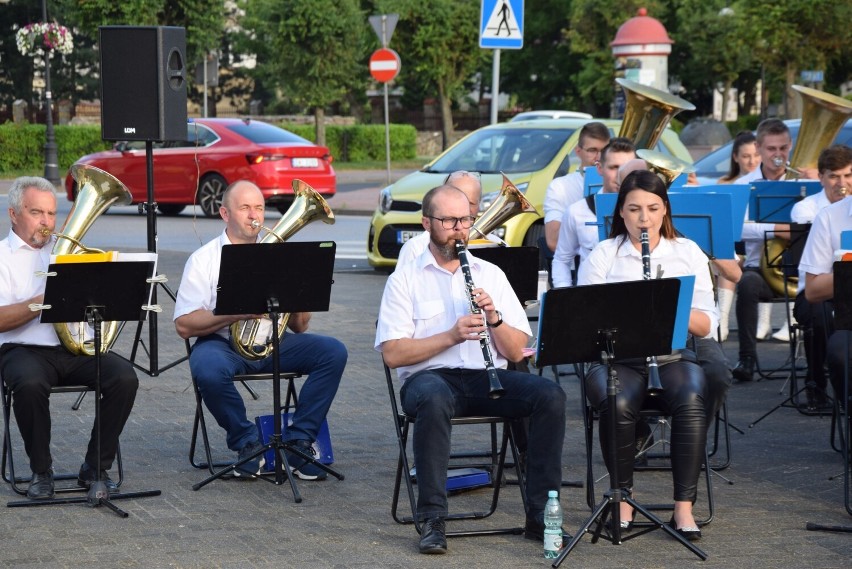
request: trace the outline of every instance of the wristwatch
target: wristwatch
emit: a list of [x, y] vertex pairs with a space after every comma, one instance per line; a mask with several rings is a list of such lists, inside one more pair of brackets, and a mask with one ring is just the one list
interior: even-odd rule
[[486, 322], [487, 327], [494, 328], [498, 327], [503, 323], [502, 314], [498, 309], [497, 311], [495, 311], [498, 317], [498, 319], [495, 324], [491, 324]]

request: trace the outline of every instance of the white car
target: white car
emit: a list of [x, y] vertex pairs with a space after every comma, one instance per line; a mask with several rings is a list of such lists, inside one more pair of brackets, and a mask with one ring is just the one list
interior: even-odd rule
[[537, 111], [529, 111], [519, 113], [510, 119], [510, 122], [525, 120], [560, 119], [564, 118], [583, 119], [593, 119], [592, 115], [580, 112], [559, 110], [539, 110]]

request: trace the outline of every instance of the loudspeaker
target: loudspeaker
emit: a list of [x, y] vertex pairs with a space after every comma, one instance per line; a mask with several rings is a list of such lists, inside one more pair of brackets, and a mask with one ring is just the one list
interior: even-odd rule
[[185, 140], [187, 135], [186, 42], [185, 27], [167, 27], [101, 26], [99, 31], [102, 139], [107, 140], [143, 140], [148, 141]]

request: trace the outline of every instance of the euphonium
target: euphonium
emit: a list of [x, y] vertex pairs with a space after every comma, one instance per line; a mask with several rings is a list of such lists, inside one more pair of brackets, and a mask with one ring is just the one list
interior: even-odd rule
[[654, 149], [668, 123], [674, 116], [682, 111], [694, 111], [696, 106], [681, 98], [670, 94], [661, 90], [617, 77], [616, 82], [623, 88], [626, 98], [625, 111], [618, 137], [630, 139], [637, 149]]
[[636, 151], [637, 157], [645, 161], [649, 170], [657, 175], [665, 183], [667, 190], [676, 178], [682, 173], [690, 173], [695, 171], [695, 166], [673, 156], [668, 156], [660, 152], [647, 149], [640, 149]]
[[[55, 233], [57, 240], [52, 250], [52, 255], [99, 253], [103, 251], [83, 246], [80, 241], [98, 216], [103, 213], [113, 204], [128, 205], [132, 200], [131, 194], [124, 184], [110, 174], [98, 168], [89, 165], [80, 164], [71, 166], [71, 174], [77, 183], [78, 189], [76, 198], [61, 230]], [[74, 355], [95, 355], [94, 340], [87, 339], [88, 325], [85, 321], [75, 323], [55, 323], [54, 327], [61, 344]], [[102, 331], [101, 355], [108, 352], [117, 337], [120, 327], [120, 322], [103, 322]]]
[[503, 183], [499, 194], [492, 204], [477, 219], [471, 228], [471, 237], [475, 232], [484, 237], [511, 218], [520, 213], [538, 213], [535, 208], [524, 195], [503, 173]]
[[783, 267], [784, 263], [783, 259], [783, 255], [789, 244], [787, 240], [779, 238], [768, 239], [765, 245], [765, 250], [760, 260], [760, 266], [761, 274], [764, 278], [772, 291], [779, 296], [786, 296], [792, 299], [797, 296], [798, 276], [785, 277]]
[[[283, 242], [311, 222], [320, 220], [327, 224], [334, 224], [335, 220], [333, 212], [323, 197], [305, 182], [295, 179], [292, 185], [295, 196], [294, 202], [274, 227], [270, 229], [254, 221], [253, 226], [266, 230], [267, 234], [259, 243]], [[273, 349], [271, 328], [273, 324], [270, 318], [264, 317], [236, 322], [230, 325], [230, 343], [233, 349], [246, 359], [259, 360], [271, 354]], [[282, 314], [278, 321], [278, 338], [283, 338], [289, 318], [289, 314]], [[265, 338], [256, 337], [262, 330]]]

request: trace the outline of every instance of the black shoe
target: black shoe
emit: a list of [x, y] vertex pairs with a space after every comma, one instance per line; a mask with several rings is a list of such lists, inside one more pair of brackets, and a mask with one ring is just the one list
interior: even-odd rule
[[[78, 486], [88, 489], [90, 488], [91, 484], [95, 482], [96, 476], [95, 469], [91, 468], [85, 461], [81, 466], [78, 476], [77, 482]], [[117, 484], [110, 478], [106, 470], [101, 470], [100, 475], [100, 481], [104, 483], [107, 489], [110, 493], [117, 492], [118, 488]]]
[[751, 356], [742, 356], [740, 360], [732, 371], [733, 376], [738, 380], [744, 382], [753, 380], [755, 365], [755, 358]]
[[54, 474], [52, 469], [49, 469], [42, 473], [33, 473], [31, 481], [27, 490], [27, 497], [34, 500], [41, 500], [53, 498], [55, 494], [54, 483]]
[[[262, 467], [266, 464], [263, 452], [234, 469], [233, 473], [235, 477], [250, 479], [255, 479], [261, 472]], [[238, 462], [251, 456], [260, 451], [262, 444], [258, 441], [254, 441], [245, 445], [238, 453]]]
[[[291, 453], [286, 453], [286, 459], [295, 476], [303, 480], [314, 481], [319, 481], [326, 480], [328, 476], [327, 472], [312, 462], [298, 455]], [[300, 451], [308, 456], [315, 457], [316, 453], [310, 441], [306, 440], [294, 440], [287, 443], [295, 447]]]
[[425, 554], [444, 554], [447, 550], [447, 544], [445, 532], [445, 522], [443, 518], [438, 517], [427, 519], [423, 524], [421, 538], [419, 544], [419, 552]]
[[[543, 512], [537, 515], [527, 516], [524, 531], [524, 537], [531, 540], [543, 542], [544, 536], [544, 531]], [[573, 538], [563, 527], [562, 531], [563, 535], [563, 545], [567, 545]]]
[[676, 524], [673, 517], [669, 521], [668, 525], [684, 538], [689, 541], [695, 541], [700, 540], [702, 536], [700, 528], [696, 526], [687, 527], [681, 528], [677, 528]]

